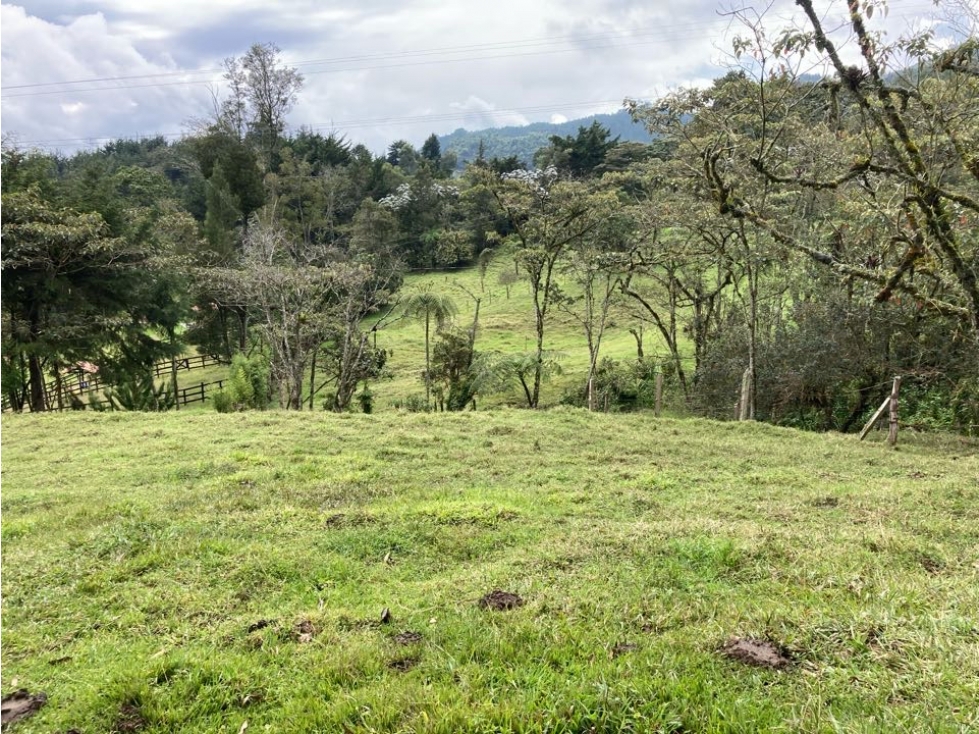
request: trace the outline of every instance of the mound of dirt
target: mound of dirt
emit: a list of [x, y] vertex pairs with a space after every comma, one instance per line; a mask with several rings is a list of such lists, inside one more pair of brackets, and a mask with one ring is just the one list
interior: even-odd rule
[[400, 672], [407, 672], [416, 666], [419, 661], [417, 657], [400, 657], [389, 662], [388, 667], [393, 670]]
[[773, 669], [784, 669], [793, 662], [787, 652], [780, 646], [770, 641], [745, 638], [733, 638], [720, 647], [720, 652], [727, 657], [748, 665]]
[[481, 598], [478, 603], [480, 607], [493, 610], [510, 610], [524, 605], [524, 600], [517, 594], [500, 590], [495, 590], [488, 593]]
[[42, 692], [35, 694], [31, 694], [25, 689], [21, 689], [3, 697], [0, 703], [0, 721], [5, 728], [14, 722], [32, 715], [47, 703], [47, 695]]
[[406, 645], [416, 644], [421, 642], [423, 638], [420, 632], [413, 631], [404, 631], [394, 636], [394, 641], [399, 644]]
[[276, 624], [276, 620], [268, 619], [261, 619], [256, 622], [248, 626], [247, 631], [249, 634], [266, 628], [275, 624]]
[[610, 656], [613, 658], [638, 650], [638, 645], [633, 643], [623, 642], [625, 643], [620, 643], [613, 646], [610, 652]]
[[315, 626], [308, 620], [303, 620], [296, 624], [293, 631], [293, 635], [297, 642], [302, 643], [310, 643], [317, 633]]
[[136, 732], [144, 728], [146, 723], [139, 710], [136, 706], [126, 703], [120, 709], [120, 714], [114, 728], [119, 732], [125, 733]]

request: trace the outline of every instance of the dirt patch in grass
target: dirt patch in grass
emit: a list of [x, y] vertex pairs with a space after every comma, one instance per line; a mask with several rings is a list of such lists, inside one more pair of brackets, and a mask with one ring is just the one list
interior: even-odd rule
[[622, 642], [624, 643], [619, 643], [613, 646], [610, 651], [610, 655], [613, 659], [638, 649], [638, 645], [634, 643]]
[[355, 527], [374, 524], [378, 521], [372, 514], [355, 512], [353, 513], [336, 513], [329, 516], [324, 520], [325, 527], [337, 529], [342, 528]]
[[419, 658], [412, 656], [402, 657], [396, 658], [388, 663], [389, 668], [398, 672], [407, 672], [416, 666], [419, 662]]
[[261, 619], [256, 622], [250, 625], [247, 629], [247, 633], [250, 634], [266, 628], [275, 624], [276, 624], [276, 620], [268, 619]]
[[312, 641], [317, 632], [315, 626], [308, 620], [302, 620], [293, 627], [293, 636], [298, 643], [307, 643]]
[[397, 643], [403, 645], [408, 645], [420, 643], [423, 639], [422, 634], [416, 631], [404, 631], [394, 636], [393, 640]]
[[139, 710], [135, 705], [126, 703], [122, 706], [120, 710], [119, 716], [114, 726], [114, 730], [122, 733], [135, 732], [143, 729], [146, 723]]
[[481, 598], [478, 603], [480, 607], [493, 610], [509, 610], [514, 609], [523, 605], [524, 601], [520, 596], [514, 593], [500, 590], [495, 590], [488, 593]]
[[773, 669], [784, 669], [793, 662], [787, 651], [779, 645], [770, 641], [747, 638], [732, 638], [721, 646], [720, 653], [726, 657], [748, 665]]
[[940, 559], [926, 553], [917, 553], [917, 560], [924, 570], [928, 573], [933, 575], [941, 573], [945, 567], [945, 563]]
[[47, 703], [47, 695], [42, 692], [31, 694], [25, 689], [21, 689], [3, 697], [0, 703], [0, 719], [4, 728], [17, 721], [32, 715]]

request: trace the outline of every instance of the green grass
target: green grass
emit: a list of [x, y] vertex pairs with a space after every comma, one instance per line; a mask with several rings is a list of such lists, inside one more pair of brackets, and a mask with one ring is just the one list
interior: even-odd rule
[[[510, 287], [510, 298], [498, 280], [500, 272], [513, 268], [512, 259], [502, 255], [489, 266], [482, 288], [477, 268], [408, 274], [400, 296], [428, 288], [450, 295], [459, 310], [451, 322], [451, 326], [469, 329], [475, 309], [474, 295], [481, 299], [477, 350], [484, 352], [516, 353], [533, 351], [535, 347], [534, 311], [529, 285], [525, 278]], [[418, 319], [396, 319], [377, 333], [376, 345], [389, 353], [385, 377], [371, 384], [376, 412], [390, 411], [410, 397], [424, 398], [423, 374], [425, 366], [424, 323]], [[555, 405], [569, 392], [583, 390], [588, 366], [588, 348], [581, 325], [567, 314], [554, 307], [547, 320], [546, 348], [558, 355], [561, 371], [544, 384], [542, 391], [542, 406]], [[620, 302], [612, 308], [600, 355], [631, 364], [636, 359], [636, 342], [628, 328], [638, 328], [639, 322], [631, 312], [627, 303]], [[194, 389], [199, 383], [228, 379], [229, 367], [213, 366], [207, 368], [178, 372], [178, 387]], [[507, 393], [478, 395], [478, 405], [485, 407], [524, 406], [526, 401], [520, 387], [515, 385]], [[650, 324], [644, 326], [644, 344], [646, 356], [652, 359], [665, 359], [668, 355], [661, 338]], [[671, 393], [667, 388], [666, 408], [683, 413], [682, 398], [678, 388]], [[329, 386], [317, 394], [313, 404], [320, 411], [331, 394]], [[190, 411], [213, 410], [209, 396], [207, 401], [186, 406]], [[308, 405], [309, 371], [304, 386], [304, 410]], [[579, 292], [573, 284], [562, 284], [565, 291], [572, 295]], [[438, 337], [433, 327], [430, 339], [433, 349]], [[373, 325], [375, 317], [365, 322], [365, 329]], [[322, 382], [322, 366], [316, 385]], [[693, 345], [686, 344], [690, 353]]]
[[[489, 268], [481, 290], [478, 269], [471, 268], [455, 271], [408, 275], [402, 292], [409, 293], [426, 288], [450, 295], [460, 311], [453, 319], [453, 324], [466, 329], [471, 325], [475, 308], [473, 295], [481, 299], [476, 350], [487, 352], [517, 353], [534, 351], [536, 344], [534, 312], [529, 284], [525, 277], [511, 286], [509, 299], [505, 287], [498, 283], [499, 273], [513, 268], [512, 260], [502, 254]], [[389, 350], [388, 365], [392, 378], [372, 385], [378, 409], [383, 410], [410, 395], [424, 395], [424, 324], [417, 320], [404, 319], [378, 332], [377, 346]], [[557, 404], [568, 390], [584, 388], [588, 365], [588, 349], [582, 327], [569, 315], [553, 307], [546, 322], [545, 348], [560, 355], [561, 374], [553, 377], [542, 389], [542, 405]], [[632, 363], [636, 357], [636, 343], [628, 328], [637, 328], [638, 320], [630, 314], [626, 304], [619, 304], [611, 314], [599, 356]], [[506, 394], [481, 396], [479, 402], [485, 405], [526, 405], [520, 387]], [[666, 358], [667, 353], [658, 334], [647, 323], [644, 334], [646, 356]], [[571, 295], [578, 292], [573, 285], [562, 282], [562, 287]]]
[[[899, 450], [842, 436], [809, 434], [760, 425], [558, 411], [447, 414], [205, 413], [4, 416], [3, 422], [2, 585], [3, 693], [22, 687], [48, 693], [49, 704], [16, 727], [19, 732], [112, 731], [174, 732], [308, 732], [968, 732], [979, 728], [979, 460], [974, 440], [904, 435]], [[791, 651], [793, 663], [783, 671], [751, 667], [719, 655], [718, 648], [732, 637], [769, 638]], [[480, 609], [477, 599], [496, 588], [518, 593], [527, 603], [511, 612]], [[394, 637], [404, 631], [420, 632], [421, 641], [403, 646]], [[394, 619], [379, 623], [385, 606]]]

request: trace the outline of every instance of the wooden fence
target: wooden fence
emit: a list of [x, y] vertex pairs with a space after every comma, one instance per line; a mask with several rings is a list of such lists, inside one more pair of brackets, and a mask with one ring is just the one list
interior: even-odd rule
[[224, 380], [219, 380], [205, 383], [203, 382], [196, 386], [184, 388], [179, 388], [177, 392], [177, 399], [178, 405], [186, 405], [199, 402], [205, 402], [209, 390], [212, 393], [223, 389]]
[[[59, 408], [59, 381], [55, 379], [45, 384], [44, 388], [48, 410], [53, 411], [71, 408], [70, 395], [79, 395], [102, 389], [103, 385], [98, 374], [80, 371], [73, 371], [61, 376], [60, 384], [61, 408]], [[173, 365], [169, 359], [155, 363], [152, 368], [155, 379], [169, 376], [174, 366], [178, 372], [228, 364], [225, 360], [209, 355], [198, 355], [190, 357], [178, 358]], [[5, 412], [13, 410], [8, 396], [3, 394], [0, 398], [0, 409]], [[202, 389], [198, 386], [187, 389], [191, 392]], [[204, 385], [215, 385], [223, 381], [200, 384]], [[191, 402], [203, 401], [204, 397]], [[29, 406], [25, 404], [24, 409], [29, 411]]]
[[[197, 369], [213, 366], [220, 366], [228, 363], [224, 360], [208, 355], [199, 355], [191, 357], [175, 359], [177, 371]], [[161, 377], [170, 374], [172, 368], [170, 359], [155, 364], [153, 368], [155, 377]]]

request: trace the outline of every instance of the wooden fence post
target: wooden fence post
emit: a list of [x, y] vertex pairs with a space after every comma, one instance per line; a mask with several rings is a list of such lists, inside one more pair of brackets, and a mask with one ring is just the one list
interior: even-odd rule
[[889, 406], [891, 398], [888, 396], [864, 426], [859, 435], [859, 440], [863, 440], [872, 428], [878, 421]]
[[889, 406], [889, 423], [888, 444], [892, 446], [897, 444], [899, 422], [898, 417], [899, 391], [902, 378], [897, 375], [894, 379], [890, 396], [888, 400]]

